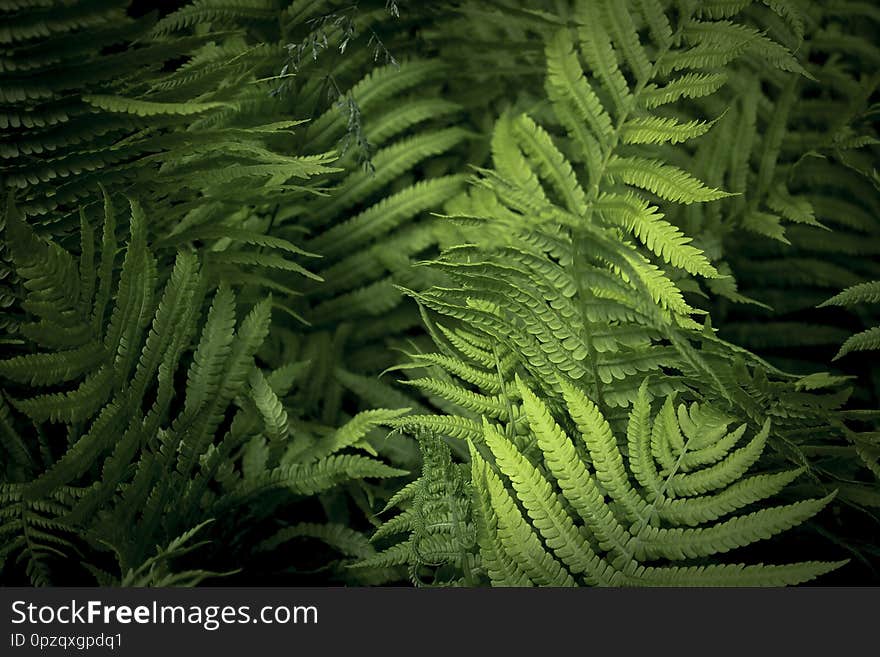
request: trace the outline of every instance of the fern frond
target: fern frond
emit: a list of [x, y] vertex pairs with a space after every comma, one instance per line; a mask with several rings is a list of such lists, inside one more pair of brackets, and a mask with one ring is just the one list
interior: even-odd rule
[[252, 481], [245, 481], [232, 493], [230, 499], [222, 501], [224, 505], [243, 501], [270, 489], [284, 489], [298, 495], [311, 495], [332, 487], [342, 481], [351, 479], [400, 477], [408, 472], [391, 467], [379, 461], [363, 456], [346, 454], [330, 456], [310, 464], [296, 464], [276, 469], [261, 475]]
[[343, 525], [334, 524], [299, 523], [299, 524], [283, 528], [257, 546], [258, 551], [272, 551], [284, 544], [298, 538], [312, 538], [317, 539], [348, 557], [363, 559], [374, 555], [375, 551], [367, 538], [362, 534]]
[[410, 415], [389, 422], [389, 426], [398, 429], [404, 429], [411, 432], [423, 431], [431, 434], [451, 437], [463, 440], [471, 440], [480, 441], [482, 437], [482, 432], [478, 423], [471, 419], [454, 416], [432, 415]]
[[836, 360], [850, 353], [854, 352], [871, 350], [873, 351], [880, 350], [880, 327], [873, 327], [847, 338], [834, 358]]
[[680, 123], [674, 119], [659, 117], [632, 118], [622, 126], [622, 139], [624, 143], [635, 144], [662, 144], [667, 143], [674, 144], [702, 136], [712, 127], [712, 123], [694, 120], [687, 123]]
[[127, 113], [145, 117], [161, 114], [166, 115], [170, 114], [186, 116], [197, 114], [225, 106], [225, 104], [216, 102], [204, 103], [162, 103], [107, 96], [85, 96], [83, 99], [92, 106], [108, 111], [118, 113]]
[[[734, 516], [723, 522], [706, 525], [722, 515], [734, 514], [753, 503], [758, 496], [774, 494], [798, 475], [798, 471], [744, 478], [737, 451], [714, 466], [688, 474], [675, 473], [689, 453], [691, 438], [685, 439], [668, 399], [654, 423], [653, 437], [648, 438], [648, 405], [643, 389], [630, 417], [630, 466], [638, 481], [649, 486], [646, 498], [633, 484], [613, 433], [596, 408], [579, 389], [564, 385], [567, 409], [590, 456], [590, 466], [583, 462], [570, 439], [538, 398], [520, 383], [530, 427], [537, 437], [544, 465], [555, 475], [551, 481], [491, 425], [485, 427], [485, 439], [495, 455], [498, 468], [510, 480], [517, 495], [546, 541], [546, 547], [526, 540], [527, 530], [497, 474], [487, 474], [488, 495], [500, 497], [498, 533], [504, 543], [502, 513], [523, 537], [523, 546], [513, 559], [523, 568], [547, 562], [551, 550], [573, 577], [581, 573], [588, 584], [648, 584], [661, 582], [694, 584], [702, 571], [663, 566], [646, 568], [636, 565], [640, 560], [675, 560], [710, 556], [766, 538], [798, 524], [820, 511], [831, 498], [808, 500]], [[726, 491], [707, 498], [703, 486], [677, 491], [674, 482], [703, 473]], [[576, 528], [569, 512], [555, 497], [562, 494], [609, 557], [596, 554]], [[748, 463], [754, 463], [753, 453], [763, 450], [767, 426], [746, 448]], [[670, 471], [647, 465], [665, 452], [679, 461]], [[659, 526], [655, 515], [666, 523], [685, 522], [690, 528]], [[609, 504], [600, 490], [608, 492], [616, 504]], [[719, 478], [711, 472], [723, 470], [729, 477]], [[708, 574], [725, 566], [706, 566]], [[689, 506], [695, 515], [678, 513]], [[770, 581], [778, 573], [771, 569], [767, 574]], [[812, 566], [805, 564], [803, 573], [813, 571]], [[788, 583], [803, 581], [794, 575]], [[723, 443], [722, 439], [704, 449]]]
[[818, 307], [823, 307], [832, 305], [841, 306], [851, 306], [862, 303], [880, 303], [880, 281], [872, 281], [852, 286], [818, 305]]
[[686, 204], [712, 201], [727, 197], [728, 193], [708, 187], [684, 171], [656, 160], [651, 160], [644, 158], [628, 157], [613, 159], [608, 166], [608, 174], [613, 179], [617, 178], [628, 184], [647, 190], [667, 200]]
[[626, 196], [607, 194], [598, 198], [596, 206], [602, 216], [615, 223], [621, 224], [634, 234], [648, 248], [671, 265], [682, 268], [691, 273], [710, 278], [717, 276], [717, 271], [710, 263], [702, 251], [690, 245], [692, 238], [687, 237], [675, 226], [666, 222], [656, 208], [632, 195]]

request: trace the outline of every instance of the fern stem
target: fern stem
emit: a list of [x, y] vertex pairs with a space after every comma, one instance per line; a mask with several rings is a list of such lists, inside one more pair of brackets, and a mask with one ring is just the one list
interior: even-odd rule
[[[640, 540], [642, 534], [649, 524], [659, 502], [664, 499], [665, 493], [678, 470], [692, 440], [692, 438], [688, 437], [673, 467], [664, 481], [662, 486], [648, 507], [645, 514], [639, 519], [636, 531], [631, 533], [631, 541], [636, 541]], [[630, 561], [631, 566], [636, 566], [638, 562]]]
[[[679, 44], [685, 26], [690, 19], [690, 15], [682, 17], [670, 42], [660, 50], [648, 75], [637, 83], [629, 100], [629, 105], [620, 113], [609, 142], [597, 171], [590, 176], [590, 187], [586, 201], [586, 221], [591, 221], [593, 209], [598, 198], [601, 184], [604, 178], [613, 153], [618, 147], [623, 127], [637, 103], [639, 97], [649, 82], [657, 74], [661, 62], [675, 44]], [[581, 317], [583, 325], [583, 338], [587, 348], [591, 371], [594, 380], [597, 405], [604, 415], [606, 409], [603, 396], [602, 384], [598, 371], [597, 354], [592, 339], [587, 316], [581, 305]], [[582, 302], [587, 294], [583, 284], [582, 258], [587, 237], [585, 231], [573, 231], [572, 238], [573, 245], [572, 264], [572, 274], [576, 285], [578, 297]]]
[[[582, 305], [580, 305], [581, 317], [583, 328], [582, 335], [587, 348], [591, 371], [594, 380], [596, 403], [603, 415], [606, 413], [602, 383], [599, 375], [598, 364], [598, 355], [593, 342], [587, 315]], [[578, 297], [583, 303], [586, 296], [586, 291], [583, 285], [582, 252], [582, 247], [586, 237], [582, 235], [573, 235], [574, 249], [573, 256], [573, 275], [576, 285]]]
[[491, 346], [495, 363], [496, 371], [498, 375], [501, 394], [505, 402], [508, 414], [509, 421], [507, 431], [508, 436], [513, 439], [516, 434], [515, 427], [515, 418], [512, 405], [506, 388], [496, 344], [493, 342]]

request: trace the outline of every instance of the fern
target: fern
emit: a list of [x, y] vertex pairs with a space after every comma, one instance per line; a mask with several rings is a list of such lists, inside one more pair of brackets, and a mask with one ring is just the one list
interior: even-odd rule
[[[59, 246], [35, 236], [12, 205], [6, 220], [13, 261], [28, 293], [23, 305], [33, 319], [20, 327], [21, 334], [43, 350], [2, 360], [2, 376], [18, 385], [8, 388], [9, 403], [49, 438], [54, 423], [66, 427], [67, 445], [53, 439], [41, 444], [46, 470], [34, 472], [35, 457], [18, 434], [7, 432], [14, 475], [23, 480], [5, 493], [10, 496], [7, 553], [21, 552], [28, 565], [25, 572], [37, 584], [49, 583], [56, 568], [78, 548], [64, 536], [78, 531], [93, 545], [111, 546], [119, 562], [120, 581], [135, 585], [198, 582], [206, 572], [167, 571], [166, 562], [177, 555], [186, 538], [172, 538], [221, 515], [253, 504], [253, 498], [281, 488], [289, 494], [272, 505], [261, 502], [263, 511], [354, 479], [403, 475], [373, 457], [338, 453], [350, 447], [376, 452], [362, 442], [371, 426], [398, 413], [364, 414], [322, 441], [308, 445], [290, 435], [288, 414], [281, 399], [293, 382], [282, 370], [267, 375], [254, 365], [254, 356], [268, 333], [270, 301], [266, 299], [237, 322], [234, 293], [224, 285], [217, 290], [203, 325], [200, 318], [206, 282], [194, 253], [181, 251], [161, 293], [157, 296], [155, 262], [145, 242], [145, 218], [138, 204], [132, 202], [130, 236], [118, 278], [114, 274], [116, 216], [108, 198], [100, 263], [93, 262], [85, 245], [80, 263]], [[173, 405], [177, 375], [197, 334], [180, 409]], [[65, 390], [34, 395], [33, 388], [61, 385]], [[166, 543], [170, 546], [151, 557], [150, 546]], [[224, 417], [232, 413], [231, 426], [219, 433]], [[109, 316], [104, 335], [95, 332]]]
[[[426, 217], [428, 211], [437, 208], [464, 189], [465, 176], [446, 173], [442, 158], [465, 144], [469, 133], [449, 124], [461, 112], [458, 104], [430, 98], [445, 70], [430, 62], [408, 61], [377, 68], [352, 86], [349, 92], [367, 116], [362, 127], [374, 150], [371, 159], [373, 171], [357, 166], [358, 154], [348, 151], [338, 163], [347, 170], [346, 175], [326, 179], [333, 188], [333, 195], [317, 196], [301, 204], [286, 206], [275, 218], [276, 233], [298, 243], [321, 259], [302, 263], [318, 275], [290, 307], [307, 325], [301, 333], [297, 358], [310, 361], [309, 375], [313, 392], [301, 402], [309, 409], [314, 408], [325, 423], [336, 423], [344, 387], [333, 374], [339, 366], [360, 375], [375, 375], [397, 361], [389, 346], [419, 323], [418, 313], [402, 304], [404, 296], [394, 287], [395, 283], [427, 288], [431, 281], [415, 273], [411, 265], [420, 255], [436, 251], [446, 232]], [[347, 125], [335, 107], [329, 109], [311, 122], [302, 137], [303, 149], [323, 151], [343, 139]], [[431, 179], [418, 181], [423, 171], [431, 171]], [[301, 239], [302, 228], [309, 229], [309, 239]]]
[[[483, 422], [482, 448], [471, 442], [473, 506], [483, 575], [495, 586], [551, 585], [658, 586], [784, 585], [804, 582], [839, 567], [841, 563], [807, 562], [780, 565], [721, 563], [707, 559], [774, 535], [800, 524], [822, 509], [834, 495], [748, 510], [755, 504], [775, 495], [802, 474], [802, 470], [746, 474], [762, 455], [769, 432], [769, 422], [753, 437], [745, 441], [746, 424], [728, 432], [731, 418], [697, 403], [675, 407], [673, 397], [667, 397], [660, 411], [651, 419], [651, 396], [644, 384], [629, 414], [626, 460], [612, 429], [593, 402], [576, 386], [563, 385], [567, 424], [576, 428], [575, 439], [555, 420], [550, 408], [518, 379], [519, 413], [527, 422], [527, 436], [510, 424]], [[419, 558], [413, 542], [418, 532], [415, 518], [422, 516], [421, 523], [439, 523], [444, 515], [432, 507], [426, 510], [416, 506], [385, 524], [377, 536], [408, 530], [413, 534], [404, 545], [410, 563]], [[474, 548], [460, 535], [443, 556], [450, 567], [467, 561], [448, 554]], [[389, 562], [379, 555], [362, 563]], [[421, 486], [428, 486], [430, 474], [425, 472]], [[403, 559], [398, 547], [387, 552]]]
[[[830, 306], [851, 306], [862, 303], [877, 303], [880, 299], [880, 281], [873, 281], [852, 286], [820, 304], [819, 307]], [[880, 348], [878, 340], [880, 333], [879, 327], [874, 327], [849, 337], [843, 344], [835, 357], [835, 360], [853, 351], [875, 350]]]
[[[773, 357], [775, 364], [803, 373], [824, 365], [835, 353], [812, 358], [804, 354], [822, 354], [849, 329], [828, 313], [812, 316], [806, 313], [835, 291], [877, 278], [873, 261], [875, 222], [868, 216], [876, 202], [876, 193], [868, 179], [877, 135], [868, 117], [873, 81], [858, 80], [859, 60], [871, 56], [870, 49], [860, 48], [862, 28], [869, 30], [876, 17], [862, 6], [843, 4], [823, 7], [805, 5], [794, 37], [806, 74], [799, 77], [780, 76], [757, 67], [731, 80], [727, 100], [700, 100], [695, 116], [702, 116], [707, 109], [728, 110], [698, 150], [696, 158], [716, 172], [714, 181], [741, 195], [721, 202], [716, 210], [688, 209], [679, 220], [696, 231], [699, 225], [728, 263], [737, 283], [711, 284], [712, 292], [738, 304], [755, 300], [750, 306], [719, 303], [714, 315], [728, 338]], [[781, 27], [771, 13], [754, 11], [750, 20], [780, 34]], [[850, 32], [852, 48], [829, 36], [842, 29]], [[788, 339], [764, 343], [765, 332], [788, 334]]]
[[[578, 16], [584, 55], [612, 104], [606, 106], [584, 74], [568, 30], [558, 31], [548, 43], [547, 91], [558, 120], [567, 129], [569, 139], [588, 155], [580, 176], [560, 151], [550, 133], [526, 116], [501, 118], [492, 137], [496, 171], [487, 172], [480, 183], [487, 191], [453, 207], [452, 218], [477, 218], [502, 224], [510, 236], [511, 250], [498, 252], [496, 262], [475, 263], [472, 249], [451, 250], [441, 267], [450, 275], [468, 280], [467, 288], [478, 288], [486, 301], [499, 309], [509, 307], [510, 299], [521, 299], [523, 311], [512, 311], [529, 335], [518, 340], [532, 367], [542, 367], [546, 379], [558, 363], [574, 379], [589, 378], [601, 405], [605, 403], [604, 386], [633, 374], [673, 364], [674, 357], [664, 349], [651, 349], [651, 340], [663, 336], [672, 341], [682, 367], [712, 378], [711, 369], [688, 345], [682, 333], [699, 327], [692, 317], [699, 312], [686, 302], [678, 285], [636, 245], [641, 244], [659, 263], [711, 278], [720, 276], [703, 253], [652, 205], [652, 198], [696, 204], [726, 197], [724, 193], [708, 187], [682, 170], [657, 160], [617, 152], [634, 126], [643, 131], [638, 142], [669, 142], [678, 139], [634, 111], [650, 79], [639, 80], [632, 91], [619, 67], [610, 58], [614, 45], [599, 28], [603, 19], [589, 4], [581, 4]], [[597, 345], [593, 335], [611, 318], [627, 321], [643, 327], [640, 348], [619, 351], [607, 343]], [[446, 313], [451, 309], [447, 289], [419, 296], [420, 302]], [[694, 27], [694, 19], [684, 18], [674, 43], [687, 49], [689, 39], [700, 42], [700, 36], [685, 37], [686, 30]], [[674, 58], [678, 52], [669, 42], [650, 68], [652, 77], [661, 75], [663, 58]], [[625, 62], [635, 70], [646, 56], [640, 44]], [[630, 401], [639, 383], [634, 383], [624, 395], [607, 400], [613, 406]], [[550, 273], [537, 302], [527, 287]], [[453, 316], [475, 322], [462, 298]], [[589, 299], [598, 306], [593, 315], [576, 307]], [[504, 279], [518, 280], [517, 292], [498, 282], [501, 271]], [[492, 250], [483, 247], [498, 235], [477, 244], [481, 258]], [[619, 239], [620, 229], [626, 229], [637, 242]], [[563, 277], [570, 292], [559, 294], [559, 281]], [[546, 260], [548, 254], [561, 261], [559, 267]], [[577, 293], [577, 303], [565, 300]], [[605, 283], [614, 280], [616, 291]], [[553, 230], [561, 224], [566, 231]]]
[[[878, 554], [870, 538], [878, 503], [876, 315], [877, 248], [876, 11], [865, 3], [627, 0], [427, 3], [231, 0], [188, 0], [157, 16], [112, 0], [13, 0], [0, 7], [0, 152], [8, 204], [0, 219], [0, 499], [0, 579], [11, 584], [196, 585], [218, 576], [233, 584], [507, 585], [794, 584], [830, 572], [842, 556], [854, 557], [834, 582], [866, 577]], [[801, 537], [820, 561], [767, 566]]]
[[354, 564], [356, 570], [379, 567], [408, 566], [410, 578], [418, 585], [447, 586], [463, 585], [474, 586], [478, 581], [479, 561], [474, 553], [476, 534], [470, 504], [469, 483], [460, 465], [452, 461], [449, 448], [438, 439], [425, 435], [420, 440], [424, 457], [421, 477], [388, 504], [409, 503], [407, 510], [386, 523], [373, 535], [373, 542], [394, 534], [409, 533], [406, 543], [363, 558]]
[[[493, 136], [494, 170], [483, 170], [469, 197], [450, 204], [449, 218], [469, 228], [474, 244], [457, 247], [427, 265], [446, 274], [453, 283], [412, 294], [420, 304], [454, 320], [478, 336], [471, 344], [491, 344], [496, 358], [511, 355], [515, 370], [537, 381], [543, 398], [564, 396], [571, 388], [589, 390], [598, 410], [614, 426], [623, 426], [620, 410], [637, 401], [646, 373], [662, 372], [663, 394], [689, 390], [733, 409], [759, 427], [770, 414], [775, 421], [765, 427], [777, 457], [762, 456], [763, 463], [807, 465], [803, 440], [810, 427], [826, 426], [847, 393], [812, 396], [794, 387], [792, 378], [747, 352], [717, 338], [708, 323], [702, 330], [693, 318], [703, 313], [685, 300], [701, 286], [674, 268], [713, 281], [724, 281], [706, 251], [695, 246], [653, 205], [658, 202], [700, 206], [729, 196], [655, 157], [641, 156], [641, 145], [659, 143], [674, 162], [680, 131], [670, 131], [661, 117], [640, 114], [642, 107], [660, 108], [665, 100], [706, 97], [721, 86], [698, 69], [726, 64], [750, 50], [736, 45], [752, 28], [739, 30], [731, 23], [680, 15], [678, 28], [661, 21], [651, 29], [664, 40], [654, 51], [645, 50], [612, 6], [578, 5], [579, 44], [590, 75], [585, 77], [577, 48], [566, 29], [549, 39], [547, 88], [555, 118], [567, 137], [559, 138], [527, 116], [501, 116]], [[516, 392], [509, 392], [511, 372], [493, 371], [483, 352], [448, 344], [434, 336], [446, 355], [426, 360], [448, 371], [445, 380], [436, 376], [415, 381], [447, 415], [413, 415], [393, 422], [396, 428], [466, 440], [483, 453], [491, 428], [480, 429], [480, 416], [502, 420], [505, 444], [535, 461], [535, 447], [524, 439]], [[545, 550], [499, 479], [475, 460], [473, 482], [492, 503], [477, 504], [495, 543], [480, 542], [484, 560], [498, 568], [505, 581], [565, 585], [586, 568], [584, 542], [554, 523], [543, 540], [563, 551], [554, 557]], [[697, 548], [639, 555], [645, 559], [706, 556], [724, 543], [710, 543], [701, 554]], [[801, 582], [813, 566], [776, 570], [767, 583]], [[783, 72], [805, 73], [789, 56], [772, 56]], [[622, 583], [601, 565], [592, 564], [600, 575], [586, 583]], [[409, 547], [393, 546], [395, 558], [419, 562]], [[745, 582], [750, 571], [737, 568], [722, 571]], [[754, 46], [766, 56], [776, 48], [761, 40]], [[745, 472], [737, 469], [717, 487], [728, 486]], [[671, 452], [659, 442], [653, 458], [667, 458]], [[666, 97], [654, 93], [669, 77], [671, 88]], [[501, 392], [505, 401], [489, 404], [487, 397]], [[622, 493], [632, 508], [638, 504], [633, 493]], [[756, 461], [763, 452], [754, 441], [751, 455]], [[517, 492], [541, 488], [536, 479]], [[799, 209], [798, 203], [779, 195], [780, 202]], [[830, 441], [841, 441], [847, 431], [836, 431]], [[577, 152], [574, 164], [562, 153]], [[774, 532], [754, 530], [753, 538]], [[801, 219], [801, 210], [785, 210]]]

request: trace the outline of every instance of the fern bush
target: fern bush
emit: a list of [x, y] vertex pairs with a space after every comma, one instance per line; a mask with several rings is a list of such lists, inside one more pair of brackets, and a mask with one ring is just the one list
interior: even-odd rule
[[5, 210], [0, 218], [0, 381], [0, 579], [5, 583], [189, 586], [222, 578], [229, 583], [478, 586], [780, 585], [875, 581], [879, 553], [873, 539], [878, 519], [877, 229], [875, 8], [862, 2], [635, 0], [416, 3], [333, 0], [186, 0], [160, 15], [124, 3], [81, 0], [58, 7], [18, 0], [0, 6], [0, 124]]
[[[377, 410], [359, 415], [330, 434], [313, 438], [304, 433], [291, 442], [287, 415], [282, 402], [298, 374], [296, 364], [265, 373], [253, 360], [269, 329], [271, 307], [268, 298], [237, 320], [235, 294], [223, 285], [214, 295], [203, 323], [200, 316], [206, 284], [194, 252], [181, 251], [160, 295], [156, 289], [156, 262], [145, 243], [145, 218], [139, 205], [132, 203], [130, 235], [118, 281], [113, 278], [115, 212], [107, 203], [100, 263], [82, 259], [79, 263], [64, 250], [33, 235], [13, 207], [7, 216], [13, 259], [29, 293], [22, 305], [34, 318], [20, 329], [40, 351], [3, 360], [3, 376], [23, 386], [21, 393], [11, 387], [4, 401], [31, 421], [33, 436], [21, 436], [13, 429], [3, 436], [11, 457], [6, 464], [9, 480], [4, 494], [15, 503], [4, 509], [4, 557], [26, 564], [27, 574], [42, 583], [53, 559], [61, 555], [50, 534], [41, 531], [40, 508], [64, 509], [64, 532], [78, 531], [94, 548], [112, 549], [122, 574], [138, 570], [152, 555], [145, 551], [216, 518], [253, 507], [257, 518], [273, 509], [272, 492], [281, 489], [296, 497], [313, 495], [344, 481], [405, 474], [368, 455], [340, 452], [359, 443], [372, 426], [399, 413]], [[178, 370], [195, 334], [198, 338], [185, 371], [185, 388], [177, 401]], [[47, 423], [65, 426], [66, 444], [54, 442]], [[32, 388], [61, 387], [68, 389], [34, 396]], [[83, 223], [83, 238], [92, 239], [87, 223]], [[94, 248], [84, 243], [83, 254], [94, 253]]]
[[[574, 387], [563, 388], [568, 412], [585, 442], [595, 475], [590, 475], [571, 440], [553, 420], [542, 401], [520, 384], [526, 418], [543, 456], [543, 465], [562, 493], [562, 500], [546, 477], [497, 429], [487, 424], [483, 435], [500, 471], [507, 477], [532, 522], [527, 524], [504, 484], [475, 449], [473, 453], [474, 484], [480, 499], [481, 557], [493, 585], [551, 584], [568, 585], [580, 582], [593, 585], [722, 585], [733, 582], [744, 585], [790, 584], [808, 580], [833, 568], [836, 564], [807, 562], [785, 566], [711, 565], [656, 567], [642, 565], [654, 561], [687, 561], [729, 551], [801, 523], [828, 503], [829, 497], [764, 508], [748, 514], [737, 514], [741, 509], [772, 494], [799, 475], [798, 470], [744, 477], [743, 473], [760, 457], [769, 433], [769, 423], [745, 444], [738, 446], [746, 425], [727, 433], [726, 418], [696, 404], [679, 406], [675, 414], [673, 399], [669, 396], [651, 423], [650, 401], [644, 387], [632, 408], [627, 429], [628, 469], [609, 426], [589, 399]], [[562, 505], [573, 507], [589, 532], [580, 532]], [[539, 534], [553, 552], [549, 556], [538, 538]], [[630, 483], [631, 476], [638, 481], [638, 489]], [[605, 558], [592, 548], [597, 543]]]

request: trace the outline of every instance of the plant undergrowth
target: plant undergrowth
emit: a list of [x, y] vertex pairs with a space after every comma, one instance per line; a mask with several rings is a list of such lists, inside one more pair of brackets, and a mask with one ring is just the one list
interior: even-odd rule
[[0, 1], [0, 177], [5, 197], [0, 226], [0, 579], [4, 584], [178, 586], [216, 583], [262, 585], [576, 586], [877, 584], [880, 493], [880, 179], [876, 170], [880, 9], [856, 0], [614, 0], [411, 2], [348, 0], [191, 0], [155, 5], [114, 0]]

